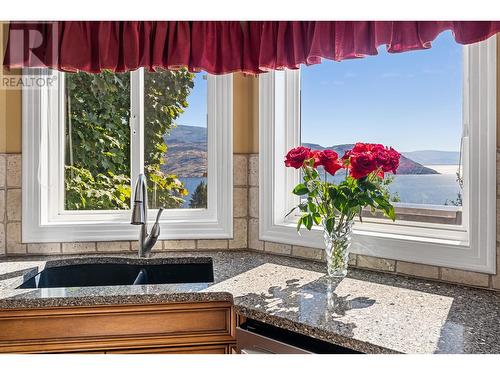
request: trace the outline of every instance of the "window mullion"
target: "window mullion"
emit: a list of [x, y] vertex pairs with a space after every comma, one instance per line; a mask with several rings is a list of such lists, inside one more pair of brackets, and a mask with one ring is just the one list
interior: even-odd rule
[[130, 116], [131, 142], [131, 184], [133, 189], [136, 180], [139, 174], [144, 172], [144, 69], [142, 68], [130, 73], [130, 107], [131, 105]]

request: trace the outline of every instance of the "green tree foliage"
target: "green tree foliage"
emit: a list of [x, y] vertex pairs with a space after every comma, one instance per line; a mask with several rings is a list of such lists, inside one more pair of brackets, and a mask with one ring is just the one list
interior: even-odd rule
[[461, 206], [463, 205], [463, 188], [464, 182], [463, 177], [460, 171], [456, 172], [456, 181], [458, 184], [460, 190], [457, 193], [457, 198], [453, 200], [449, 200], [447, 199], [444, 204], [446, 205]]
[[181, 115], [188, 106], [187, 98], [194, 86], [194, 75], [185, 69], [177, 71], [159, 70], [155, 73], [145, 72], [144, 82], [145, 152], [145, 170], [149, 185], [155, 193], [149, 195], [149, 207], [180, 207], [184, 202], [182, 196], [188, 195], [187, 191], [174, 174], [167, 175], [161, 171], [161, 165], [165, 163], [164, 156], [167, 151], [167, 145], [164, 140], [170, 133], [173, 127], [173, 121]]
[[[80, 73], [66, 74], [67, 115], [66, 120], [66, 174], [65, 183], [66, 195], [65, 204], [67, 209], [73, 210], [86, 209], [129, 209], [131, 192], [130, 183], [130, 75], [105, 72], [98, 74]], [[187, 191], [175, 175], [162, 173], [161, 166], [164, 162], [163, 156], [167, 148], [162, 134], [168, 134], [174, 126], [173, 121], [188, 107], [187, 98], [193, 86], [194, 75], [184, 70], [174, 72], [166, 71], [145, 74], [145, 170], [148, 177], [148, 184], [157, 205], [173, 208], [181, 206]]]
[[391, 192], [389, 188], [389, 187], [395, 179], [395, 175], [386, 175], [384, 179], [382, 180], [380, 184], [380, 188], [385, 197], [391, 202], [399, 202], [402, 200], [401, 199], [398, 192], [392, 193]]
[[189, 207], [192, 208], [207, 208], [207, 187], [206, 183], [202, 180], [198, 186], [196, 188], [193, 194], [190, 199]]

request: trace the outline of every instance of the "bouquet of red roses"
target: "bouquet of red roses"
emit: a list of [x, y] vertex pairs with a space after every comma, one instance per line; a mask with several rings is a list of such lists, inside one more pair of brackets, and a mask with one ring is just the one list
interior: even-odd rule
[[[387, 190], [383, 184], [385, 173], [389, 172], [396, 173], [401, 155], [391, 147], [387, 147], [380, 144], [358, 143], [341, 157], [333, 150], [312, 150], [306, 147], [298, 147], [290, 150], [286, 155], [285, 166], [303, 170], [303, 182], [299, 184], [293, 189], [293, 194], [305, 197], [287, 216], [297, 209], [302, 213], [298, 222], [297, 231], [303, 224], [309, 231], [314, 224], [322, 223], [327, 233], [331, 235], [334, 231], [340, 230], [347, 222], [351, 222], [357, 214], [361, 218], [362, 208], [369, 206], [373, 211], [380, 210], [388, 217], [395, 221], [395, 213]], [[346, 173], [346, 178], [338, 184], [327, 181], [327, 174], [334, 175], [342, 170]], [[321, 166], [324, 170], [323, 180], [318, 170]]]

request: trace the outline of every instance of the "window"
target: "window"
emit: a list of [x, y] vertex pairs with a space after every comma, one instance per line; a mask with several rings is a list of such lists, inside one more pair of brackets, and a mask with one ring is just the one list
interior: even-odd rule
[[49, 74], [59, 83], [55, 86], [36, 90], [24, 89], [23, 97], [23, 222], [23, 238], [24, 242], [63, 241], [136, 240], [138, 228], [130, 225], [130, 202], [133, 186], [139, 173], [145, 173], [148, 183], [150, 220], [154, 219], [155, 209], [162, 207], [166, 208], [162, 218], [162, 239], [211, 238], [227, 238], [232, 236], [232, 157], [231, 129], [232, 125], [232, 79], [231, 75], [215, 77], [202, 72], [193, 74], [185, 70], [148, 72], [141, 69], [128, 73], [111, 73], [89, 74], [82, 72], [68, 74], [47, 70], [28, 69], [23, 73], [32, 75]]
[[[495, 245], [496, 70], [496, 41], [492, 38], [485, 42], [463, 47], [453, 41], [451, 35], [442, 34], [429, 50], [390, 54], [381, 49], [378, 56], [339, 62], [325, 61], [321, 64], [294, 71], [273, 72], [260, 78], [261, 164], [261, 239], [315, 247], [323, 247], [320, 231], [295, 233], [294, 217], [285, 220], [284, 216], [298, 200], [290, 192], [300, 178], [299, 172], [283, 167], [283, 157], [289, 148], [304, 144], [316, 149], [331, 148], [341, 153], [356, 141], [381, 143], [393, 146], [403, 153], [403, 159], [397, 175], [388, 177], [394, 181], [389, 187], [394, 200], [398, 219], [395, 223], [367, 212], [362, 223], [356, 222], [352, 252], [363, 254], [494, 273]], [[265, 165], [274, 165], [275, 172], [269, 172]]]

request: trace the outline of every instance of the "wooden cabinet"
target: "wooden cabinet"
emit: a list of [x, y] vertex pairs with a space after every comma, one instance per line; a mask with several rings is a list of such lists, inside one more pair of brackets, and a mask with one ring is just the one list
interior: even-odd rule
[[0, 353], [94, 352], [123, 353], [230, 353], [230, 347], [235, 344], [235, 316], [232, 306], [229, 302], [202, 302], [198, 303], [179, 303], [132, 305], [118, 305], [21, 309], [0, 309]]
[[154, 348], [141, 349], [119, 350], [109, 351], [105, 354], [231, 354], [230, 347], [229, 345], [204, 345], [200, 346], [178, 347]]

